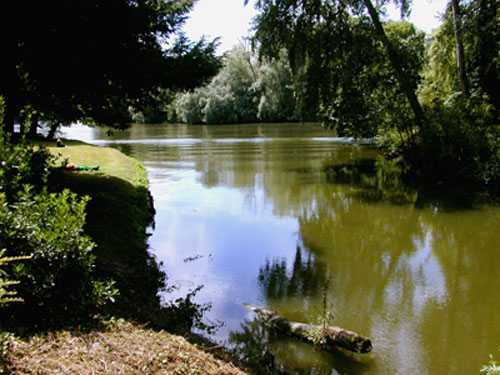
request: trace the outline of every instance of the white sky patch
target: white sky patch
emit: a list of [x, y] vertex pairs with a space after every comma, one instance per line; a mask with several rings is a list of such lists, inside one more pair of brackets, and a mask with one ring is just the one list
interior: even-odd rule
[[[428, 33], [430, 33], [441, 24], [441, 16], [445, 10], [447, 2], [446, 0], [414, 0], [411, 7], [411, 13], [409, 19], [416, 27]], [[388, 19], [396, 20], [400, 20], [400, 10], [396, 8], [392, 3], [387, 7]]]
[[183, 29], [191, 40], [196, 41], [200, 39], [204, 34], [209, 41], [220, 36], [220, 46], [217, 52], [221, 54], [229, 50], [234, 46], [239, 45], [240, 41], [244, 37], [250, 35], [251, 20], [257, 13], [254, 7], [254, 1], [250, 0], [248, 5], [244, 6], [244, 0], [199, 0], [190, 14]]
[[[258, 14], [254, 7], [254, 0], [250, 0], [248, 5], [244, 6], [244, 0], [199, 0], [190, 14], [183, 29], [192, 41], [198, 41], [204, 34], [208, 41], [220, 36], [220, 45], [217, 52], [221, 54], [240, 44], [244, 37], [251, 35], [251, 21]], [[440, 15], [444, 12], [447, 0], [414, 0], [412, 6], [412, 10], [409, 20], [422, 30], [429, 33], [440, 25]], [[399, 16], [400, 12], [392, 4], [388, 8], [388, 19], [399, 20]]]

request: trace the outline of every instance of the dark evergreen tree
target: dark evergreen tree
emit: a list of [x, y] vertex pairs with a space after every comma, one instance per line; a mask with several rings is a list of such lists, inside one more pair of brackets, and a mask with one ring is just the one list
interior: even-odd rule
[[58, 0], [32, 1], [25, 2], [5, 1], [0, 4], [0, 22], [5, 30], [1, 30], [3, 50], [2, 58], [0, 95], [6, 98], [6, 129], [12, 132], [12, 125], [22, 109], [27, 107], [38, 112], [41, 119], [64, 124], [83, 119], [116, 127], [124, 127], [130, 120], [129, 111], [130, 107], [140, 110], [154, 104], [157, 88], [191, 88], [201, 84], [218, 70], [220, 64], [214, 54], [216, 42], [193, 44], [180, 37], [173, 46], [169, 38], [178, 31], [195, 0]]

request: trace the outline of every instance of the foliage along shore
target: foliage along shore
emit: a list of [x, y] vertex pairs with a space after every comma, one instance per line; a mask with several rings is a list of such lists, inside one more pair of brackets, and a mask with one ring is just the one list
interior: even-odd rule
[[[114, 302], [106, 304], [101, 310], [101, 315], [89, 321], [70, 322], [62, 321], [59, 326], [44, 325], [32, 330], [17, 330], [18, 337], [3, 332], [1, 339], [0, 373], [23, 374], [35, 372], [40, 374], [63, 370], [75, 373], [153, 373], [176, 374], [184, 373], [215, 374], [244, 374], [228, 361], [218, 359], [180, 337], [167, 332], [188, 334], [195, 320], [201, 318], [198, 306], [188, 298], [166, 307], [161, 307], [158, 293], [165, 289], [166, 277], [153, 256], [148, 252], [147, 229], [154, 219], [153, 203], [148, 188], [147, 172], [141, 162], [114, 149], [68, 141], [66, 148], [57, 148], [41, 142], [54, 157], [55, 166], [49, 176], [48, 185], [55, 191], [69, 188], [80, 196], [90, 196], [86, 209], [85, 234], [89, 235], [96, 244], [94, 250], [96, 272], [100, 277], [113, 280], [119, 293], [113, 296]], [[59, 167], [67, 162], [79, 165], [99, 165], [99, 171], [68, 171]], [[22, 302], [9, 304], [13, 306], [22, 305]], [[145, 325], [150, 325], [152, 329], [144, 329]]]

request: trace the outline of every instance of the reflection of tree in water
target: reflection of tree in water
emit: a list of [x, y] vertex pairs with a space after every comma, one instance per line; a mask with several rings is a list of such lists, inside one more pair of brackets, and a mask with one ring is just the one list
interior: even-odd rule
[[[274, 330], [266, 328], [256, 317], [253, 321], [245, 321], [241, 327], [241, 331], [231, 333], [229, 342], [234, 348], [234, 354], [250, 365], [255, 373], [262, 374], [316, 374], [331, 373], [333, 367], [331, 355], [315, 351], [312, 345], [298, 342], [294, 339], [282, 335]], [[300, 298], [301, 301], [310, 300], [320, 293], [326, 276], [326, 268], [322, 265], [315, 261], [314, 255], [303, 247], [303, 245], [297, 245], [295, 256], [291, 269], [286, 259], [266, 260], [259, 270], [258, 283], [267, 304], [280, 303], [288, 303], [290, 299]], [[314, 302], [301, 304], [300, 309], [314, 305]], [[287, 317], [293, 316], [293, 311], [287, 311]], [[305, 312], [301, 311], [300, 316]]]
[[332, 183], [355, 186], [359, 189], [356, 194], [360, 198], [369, 202], [375, 202], [386, 200], [396, 204], [417, 203], [419, 196], [418, 190], [406, 183], [403, 179], [403, 175], [402, 168], [394, 162], [388, 161], [379, 157], [378, 159], [356, 159], [350, 163], [326, 166], [324, 169], [328, 181]]
[[271, 342], [275, 339], [273, 331], [266, 328], [257, 318], [252, 321], [245, 321], [241, 326], [241, 331], [230, 333], [229, 342], [232, 347], [233, 355], [241, 360], [246, 364], [251, 367], [253, 373], [260, 374], [287, 374], [280, 369], [277, 369], [275, 363], [274, 356], [270, 351]]
[[[335, 307], [335, 324], [366, 334], [390, 347], [389, 361], [402, 372], [411, 368], [425, 369], [426, 357], [431, 364], [439, 361], [431, 355], [444, 343], [434, 337], [434, 332], [439, 331], [438, 337], [456, 337], [461, 311], [471, 316], [478, 315], [473, 304], [462, 305], [461, 295], [481, 295], [479, 291], [472, 293], [467, 289], [485, 283], [472, 283], [470, 279], [459, 274], [469, 275], [481, 257], [473, 255], [485, 233], [497, 233], [480, 229], [463, 231], [463, 228], [476, 228], [475, 221], [484, 223], [485, 216], [466, 211], [449, 216], [451, 203], [424, 198], [423, 193], [409, 189], [398, 177], [396, 170], [391, 180], [389, 171], [380, 172], [373, 161], [366, 160], [350, 163], [346, 159], [341, 164], [324, 168], [325, 180], [330, 183], [318, 186], [305, 184], [287, 196], [286, 192], [293, 188], [273, 191], [274, 202], [301, 202], [301, 210], [295, 210], [299, 223], [299, 234], [303, 241], [297, 248], [293, 259], [269, 259], [260, 265], [258, 283], [266, 307], [278, 311], [289, 319], [314, 323], [320, 305], [319, 298], [324, 280], [331, 278], [331, 299]], [[288, 349], [283, 340], [277, 339], [265, 349], [274, 356], [275, 367], [280, 365], [294, 373], [320, 374], [319, 368], [325, 369], [324, 373], [356, 373], [352, 359], [341, 361], [336, 354], [326, 361], [335, 361], [329, 368], [317, 363], [309, 363], [310, 368], [306, 371], [304, 363], [293, 366], [290, 362], [303, 355], [296, 347]], [[480, 332], [483, 319], [468, 323]], [[450, 293], [451, 280], [456, 280], [458, 293]], [[424, 336], [425, 346], [420, 341], [406, 339], [418, 335]], [[472, 234], [479, 239], [471, 243], [466, 237]], [[400, 359], [413, 357], [411, 363]], [[477, 269], [488, 270], [487, 264]], [[449, 208], [441, 215], [442, 207]]]
[[117, 146], [118, 150], [127, 155], [133, 155], [133, 147], [129, 144], [127, 144], [123, 143], [125, 144], [120, 144]]
[[276, 259], [272, 261], [267, 260], [265, 265], [260, 268], [259, 273], [258, 280], [261, 290], [267, 301], [285, 298], [286, 297], [307, 297], [315, 296], [319, 293], [326, 277], [326, 271], [325, 266], [314, 261], [314, 255], [309, 252], [304, 257], [302, 248], [299, 244], [296, 249], [295, 257], [292, 270], [288, 272], [287, 261], [283, 259], [281, 260]]
[[368, 202], [388, 201], [394, 204], [412, 204], [416, 207], [423, 207], [436, 206], [450, 209], [465, 208], [470, 208], [484, 201], [499, 202], [495, 195], [485, 195], [484, 192], [474, 191], [474, 187], [456, 186], [450, 186], [445, 189], [436, 189], [433, 185], [426, 186], [424, 182], [417, 180], [406, 172], [404, 167], [395, 160], [388, 160], [380, 156], [376, 158], [361, 158], [352, 160], [346, 163], [325, 166], [324, 171], [330, 183], [354, 186], [360, 189], [355, 193], [358, 197]]

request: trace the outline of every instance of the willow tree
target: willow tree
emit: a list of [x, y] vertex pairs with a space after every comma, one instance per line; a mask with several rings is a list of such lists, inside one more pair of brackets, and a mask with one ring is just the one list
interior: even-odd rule
[[285, 57], [271, 61], [258, 61], [257, 55], [241, 47], [236, 47], [226, 55], [223, 67], [210, 83], [204, 86], [177, 96], [175, 103], [175, 109], [179, 121], [190, 123], [221, 124], [230, 124], [250, 122], [266, 122], [289, 121], [295, 120], [294, 114], [295, 102], [291, 72], [290, 68]]
[[[255, 35], [254, 39], [263, 55], [276, 56], [283, 47], [287, 50], [298, 82], [297, 93], [306, 99], [302, 101], [302, 111], [321, 110], [323, 119], [334, 122], [341, 128], [349, 128], [349, 132], [355, 135], [373, 135], [376, 121], [380, 120], [380, 111], [375, 108], [366, 108], [367, 97], [373, 94], [390, 97], [396, 95], [405, 97], [405, 108], [403, 112], [411, 112], [411, 116], [405, 119], [406, 126], [421, 126], [423, 122], [423, 111], [415, 94], [419, 79], [415, 67], [416, 60], [421, 60], [423, 40], [414, 29], [402, 39], [398, 35], [389, 36], [379, 17], [379, 10], [368, 0], [331, 1], [321, 0], [257, 0], [256, 7], [262, 11], [254, 20]], [[416, 38], [422, 41], [416, 49], [410, 50], [406, 41], [413, 43]], [[401, 4], [403, 14], [408, 14], [408, 3]], [[384, 65], [383, 78], [375, 71]], [[382, 92], [381, 87], [387, 88], [387, 93]]]

